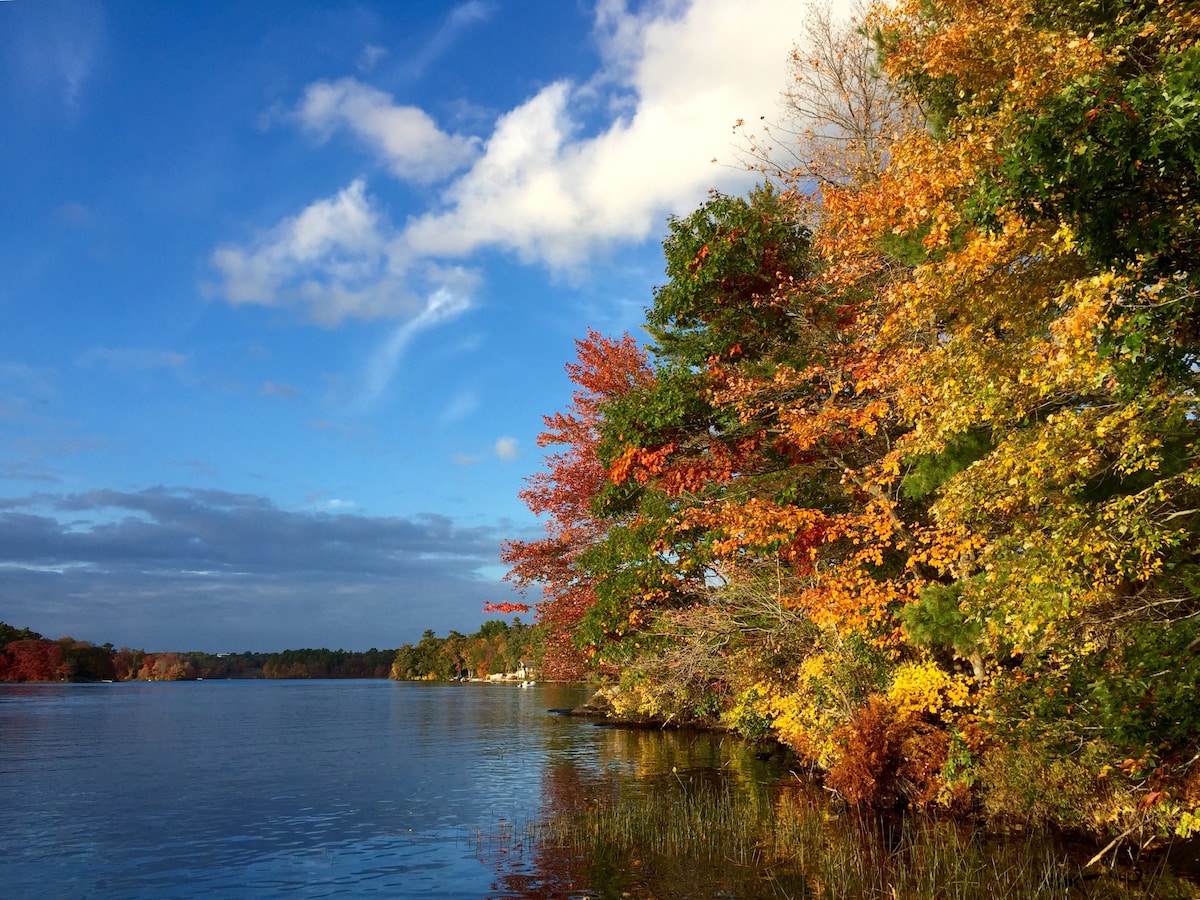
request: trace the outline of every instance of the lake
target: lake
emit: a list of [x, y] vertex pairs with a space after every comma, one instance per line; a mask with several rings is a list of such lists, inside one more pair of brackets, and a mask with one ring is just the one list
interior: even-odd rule
[[[579, 705], [590, 693], [582, 686], [397, 683], [384, 681], [209, 681], [199, 682], [0, 686], [0, 895], [6, 898], [317, 897], [591, 898], [608, 897], [981, 897], [1200, 897], [1195, 882], [1177, 879], [1164, 865], [1103, 878], [1082, 870], [1048, 839], [1026, 836], [1000, 841], [951, 823], [917, 817], [903, 824], [872, 822], [832, 810], [819, 786], [787, 773], [778, 760], [759, 760], [750, 746], [720, 735], [604, 727], [546, 711]], [[566, 832], [546, 823], [573, 822]]]
[[547, 709], [578, 706], [589, 694], [580, 686], [394, 683], [382, 681], [209, 681], [199, 682], [0, 686], [0, 894], [6, 897], [321, 896], [505, 896], [499, 876], [521, 867], [520, 831], [546, 815], [547, 804], [629, 796], [648, 780], [727, 764], [730, 741], [717, 737], [597, 728], [585, 720], [547, 715]]

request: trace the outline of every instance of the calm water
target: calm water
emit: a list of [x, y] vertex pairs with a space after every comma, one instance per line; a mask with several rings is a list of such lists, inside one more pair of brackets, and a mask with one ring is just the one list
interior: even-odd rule
[[583, 720], [548, 715], [546, 709], [575, 706], [587, 697], [586, 689], [572, 686], [431, 685], [373, 681], [207, 681], [190, 683], [0, 686], [0, 895], [7, 897], [95, 897], [446, 896], [450, 897], [537, 896], [537, 883], [522, 880], [524, 830], [556, 808], [618, 801], [664, 779], [711, 771], [752, 788], [775, 774], [734, 742], [716, 737], [598, 728]]

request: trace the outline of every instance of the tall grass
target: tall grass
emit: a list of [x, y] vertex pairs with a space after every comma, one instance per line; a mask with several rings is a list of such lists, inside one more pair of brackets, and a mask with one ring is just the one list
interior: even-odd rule
[[[888, 900], [1002, 897], [1007, 900], [1152, 898], [1166, 900], [1200, 897], [1197, 885], [1174, 878], [1164, 869], [1118, 873], [1085, 870], [1081, 861], [1044, 836], [996, 837], [924, 816], [883, 820], [834, 809], [820, 790], [802, 782], [761, 792], [707, 781], [689, 783], [678, 777], [662, 781], [637, 797], [557, 814], [528, 831], [530, 840], [557, 860], [576, 859], [585, 871], [582, 877], [604, 883], [599, 894], [666, 897], [718, 895]], [[719, 885], [724, 894], [695, 889], [700, 884]]]

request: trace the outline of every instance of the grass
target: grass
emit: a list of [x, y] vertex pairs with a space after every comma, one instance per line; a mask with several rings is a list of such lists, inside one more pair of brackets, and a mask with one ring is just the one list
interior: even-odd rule
[[835, 809], [820, 789], [800, 780], [761, 791], [707, 780], [687, 781], [677, 775], [649, 785], [642, 795], [608, 804], [595, 802], [583, 808], [555, 813], [548, 821], [520, 829], [527, 869], [554, 867], [554, 875], [539, 883], [588, 885], [578, 896], [653, 896], [658, 898], [704, 896], [836, 898], [840, 900], [955, 900], [959, 898], [1000, 897], [1010, 900], [1141, 898], [1163, 900], [1200, 897], [1196, 884], [1174, 878], [1163, 866], [1151, 872], [1106, 872], [1085, 869], [1081, 860], [1043, 835], [999, 838], [931, 817], [912, 817], [882, 820]]

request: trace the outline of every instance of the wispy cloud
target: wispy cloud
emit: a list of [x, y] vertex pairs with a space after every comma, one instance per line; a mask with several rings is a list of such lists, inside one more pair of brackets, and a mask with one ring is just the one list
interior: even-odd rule
[[57, 378], [58, 373], [51, 369], [41, 368], [18, 362], [0, 362], [0, 420], [16, 417], [20, 414], [28, 413], [33, 407], [49, 404], [58, 397]]
[[259, 390], [259, 396], [276, 397], [288, 400], [296, 399], [299, 395], [299, 389], [290, 384], [273, 382], [268, 380], [262, 383]]
[[472, 414], [479, 407], [479, 397], [474, 391], [468, 390], [459, 393], [453, 397], [451, 401], [444, 409], [438, 419], [439, 423], [444, 426], [463, 420]]
[[63, 479], [57, 474], [46, 467], [42, 462], [8, 462], [0, 463], [0, 478], [10, 481], [19, 481], [52, 484], [61, 483]]
[[372, 405], [378, 400], [394, 377], [404, 353], [417, 334], [439, 324], [453, 320], [469, 309], [471, 305], [470, 296], [464, 289], [470, 280], [464, 272], [457, 284], [443, 286], [434, 291], [419, 314], [398, 326], [376, 351], [369, 361], [365, 381], [365, 388], [359, 405], [365, 408]]
[[92, 210], [84, 204], [76, 202], [68, 202], [62, 204], [55, 209], [55, 218], [64, 226], [75, 229], [85, 228], [94, 222], [95, 216]]
[[210, 477], [215, 475], [215, 471], [211, 465], [200, 460], [190, 459], [183, 460], [167, 459], [167, 464], [183, 466], [188, 469], [197, 476], [204, 477]]
[[387, 56], [388, 50], [381, 46], [372, 44], [366, 46], [363, 50], [359, 58], [358, 65], [359, 70], [364, 73], [368, 73], [374, 69], [378, 62]]
[[453, 45], [463, 31], [490, 18], [494, 10], [494, 5], [478, 0], [471, 0], [453, 8], [433, 37], [427, 41], [421, 51], [406, 60], [405, 70], [410, 77], [419, 77], [430, 64], [445, 54]]
[[509, 436], [502, 436], [495, 442], [494, 451], [497, 457], [505, 461], [510, 461], [516, 459], [520, 454], [519, 444], [516, 438]]
[[179, 371], [187, 365], [188, 361], [187, 355], [173, 351], [165, 351], [140, 348], [126, 348], [94, 347], [84, 352], [75, 362], [83, 368], [97, 365], [120, 371], [130, 371], [160, 369]]
[[14, 63], [27, 88], [34, 93], [53, 92], [66, 113], [75, 114], [81, 106], [86, 86], [102, 57], [106, 42], [107, 26], [103, 5], [85, 0], [52, 0], [52, 2], [11, 3], [7, 34], [0, 33], [0, 48]]

